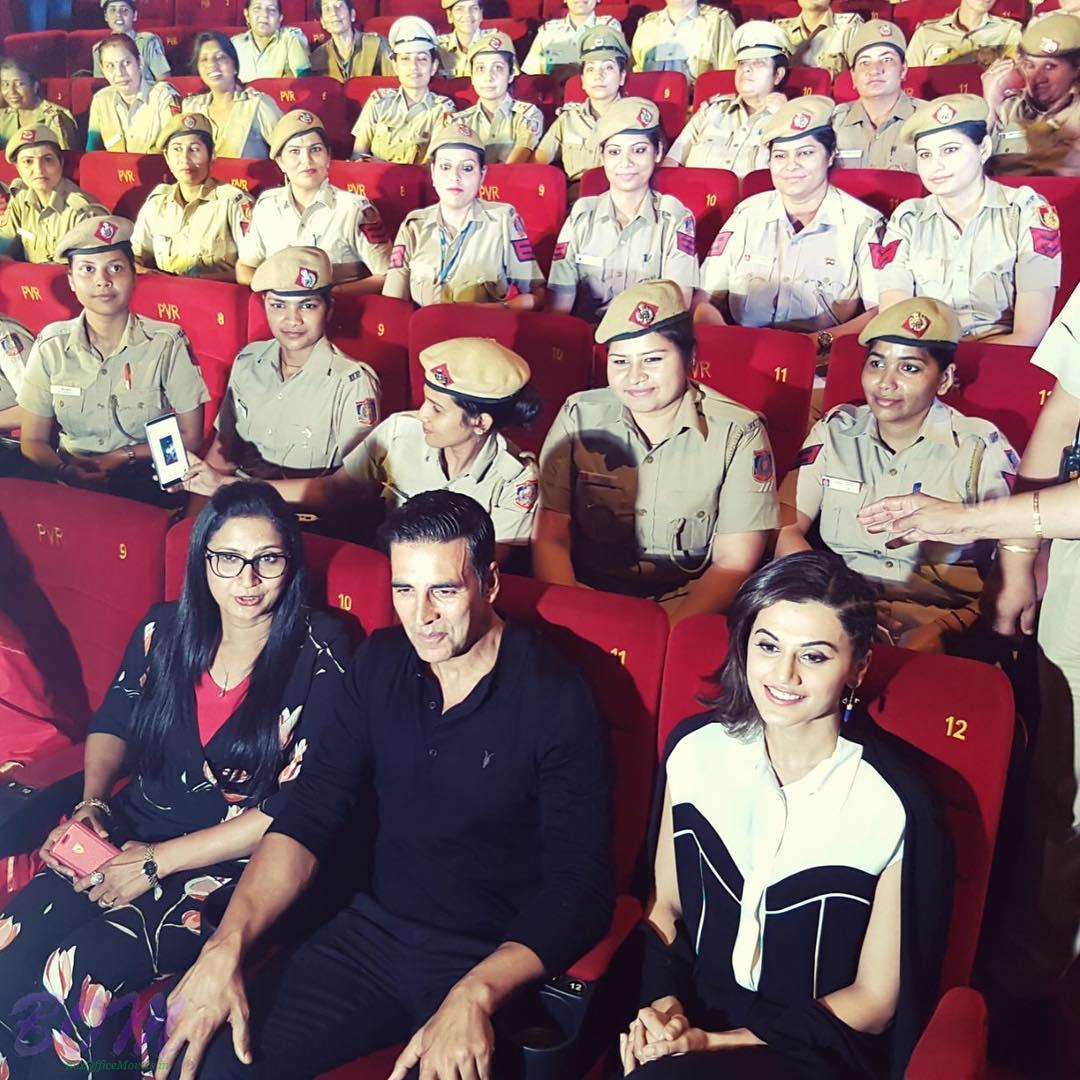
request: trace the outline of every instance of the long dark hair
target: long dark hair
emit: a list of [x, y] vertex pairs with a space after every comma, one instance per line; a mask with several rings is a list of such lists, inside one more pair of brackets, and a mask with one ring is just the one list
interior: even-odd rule
[[717, 696], [701, 699], [702, 704], [713, 710], [713, 718], [735, 735], [747, 735], [759, 727], [761, 720], [751, 695], [746, 673], [746, 661], [751, 631], [757, 615], [764, 609], [780, 601], [796, 603], [818, 602], [832, 608], [852, 645], [854, 657], [860, 661], [869, 651], [877, 624], [875, 590], [860, 574], [848, 568], [841, 557], [829, 552], [812, 551], [796, 553], [770, 563], [747, 579], [739, 589], [728, 612], [729, 644], [727, 656], [710, 680], [720, 686]]
[[188, 547], [184, 583], [171, 633], [151, 646], [146, 682], [134, 712], [129, 754], [134, 771], [155, 777], [163, 771], [167, 732], [180, 727], [195, 728], [194, 688], [210, 666], [221, 638], [221, 612], [208, 587], [206, 552], [210, 540], [226, 522], [235, 518], [261, 518], [272, 522], [280, 537], [287, 558], [286, 581], [273, 612], [270, 634], [252, 670], [247, 693], [234, 714], [237, 721], [236, 734], [226, 756], [230, 767], [251, 774], [249, 793], [256, 800], [268, 792], [281, 765], [278, 716], [283, 691], [305, 631], [305, 594], [306, 588], [302, 536], [294, 515], [276, 490], [262, 482], [240, 482], [220, 488], [196, 519]]

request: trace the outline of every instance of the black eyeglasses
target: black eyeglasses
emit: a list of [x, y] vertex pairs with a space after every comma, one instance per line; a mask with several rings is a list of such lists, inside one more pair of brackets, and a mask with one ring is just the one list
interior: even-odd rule
[[207, 549], [206, 558], [213, 573], [220, 578], [234, 578], [239, 576], [249, 564], [260, 579], [274, 579], [283, 575], [289, 560], [286, 554], [275, 552], [264, 553], [249, 559], [236, 553], [226, 552], [215, 552]]

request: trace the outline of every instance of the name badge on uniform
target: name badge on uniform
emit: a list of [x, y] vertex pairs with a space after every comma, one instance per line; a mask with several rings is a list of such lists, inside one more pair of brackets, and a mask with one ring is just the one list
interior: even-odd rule
[[17, 234], [23, 238], [33, 240], [35, 234], [31, 231], [20, 227], [16, 229]]
[[837, 156], [842, 159], [853, 158], [858, 158], [862, 156], [864, 150], [857, 148], [849, 149], [837, 150]]
[[105, 148], [109, 149], [123, 140], [123, 132], [114, 135], [110, 138], [103, 140]]
[[57, 384], [50, 384], [50, 395], [54, 396], [71, 397], [79, 397], [82, 393], [82, 389], [78, 387], [69, 386]]
[[618, 484], [614, 477], [605, 473], [590, 472], [582, 470], [578, 473], [578, 477], [581, 482], [608, 488], [617, 488]]
[[604, 259], [599, 256], [592, 256], [580, 254], [576, 258], [580, 264], [591, 267], [602, 268], [604, 264]]
[[827, 476], [821, 477], [821, 486], [831, 488], [848, 493], [855, 494], [859, 494], [863, 485], [862, 482], [843, 478]]

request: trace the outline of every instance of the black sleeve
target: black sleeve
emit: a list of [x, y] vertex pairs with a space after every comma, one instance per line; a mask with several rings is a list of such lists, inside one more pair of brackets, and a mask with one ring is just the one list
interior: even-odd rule
[[642, 1005], [649, 1005], [662, 997], [675, 996], [687, 1011], [693, 1007], [696, 996], [693, 981], [693, 949], [684, 925], [680, 920], [676, 925], [676, 937], [670, 945], [666, 944], [646, 921], [640, 925], [639, 932], [643, 940], [642, 965], [639, 989], [639, 1000]]
[[549, 974], [561, 973], [598, 942], [609, 929], [614, 906], [614, 882], [612, 852], [612, 780], [606, 733], [590, 691], [582, 675], [564, 671], [543, 706], [543, 736], [539, 766], [539, 793], [543, 847], [541, 855], [544, 883], [510, 925], [504, 938], [530, 947], [540, 958]]
[[282, 713], [301, 709], [288, 753], [278, 777], [278, 787], [259, 803], [259, 810], [274, 818], [280, 813], [303, 770], [305, 757], [313, 755], [315, 747], [325, 734], [335, 713], [335, 708], [350, 658], [351, 649], [347, 632], [340, 620], [313, 614], [307, 627], [307, 633], [296, 667], [286, 690]]
[[339, 827], [344, 823], [371, 776], [372, 755], [367, 704], [362, 688], [378, 673], [372, 670], [372, 643], [368, 640], [358, 651], [337, 689], [326, 724], [322, 724], [313, 750], [268, 831], [290, 836], [323, 862]]

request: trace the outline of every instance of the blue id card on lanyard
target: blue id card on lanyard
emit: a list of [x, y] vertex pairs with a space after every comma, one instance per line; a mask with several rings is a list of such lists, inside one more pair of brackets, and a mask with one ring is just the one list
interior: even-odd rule
[[444, 229], [440, 228], [439, 232], [440, 248], [440, 267], [435, 284], [444, 285], [459, 260], [466, 241], [476, 223], [471, 220], [450, 244], [450, 255], [448, 260], [448, 245]]

